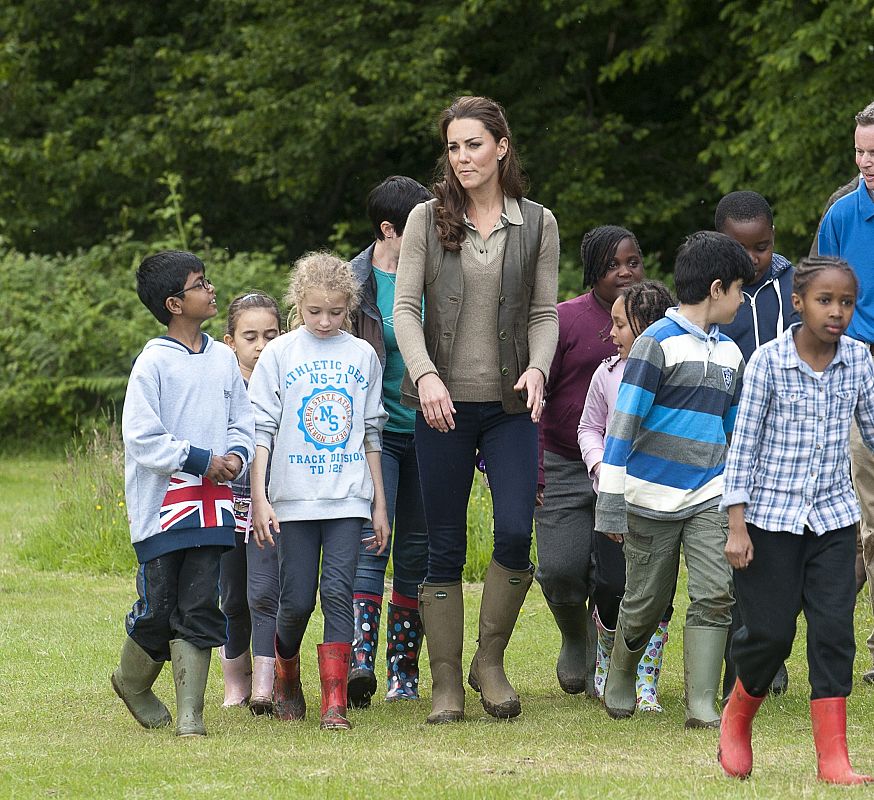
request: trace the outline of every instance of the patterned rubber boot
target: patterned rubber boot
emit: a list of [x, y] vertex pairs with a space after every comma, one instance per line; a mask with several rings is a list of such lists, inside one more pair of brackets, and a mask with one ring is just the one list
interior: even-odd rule
[[374, 669], [374, 658], [378, 643], [382, 598], [375, 595], [356, 594], [353, 599], [354, 629], [348, 680], [348, 701], [353, 708], [366, 708], [370, 706], [372, 696], [377, 688], [377, 681]]
[[615, 631], [605, 627], [601, 621], [596, 607], [593, 616], [597, 631], [597, 643], [594, 681], [595, 697], [602, 699], [609, 668], [611, 655], [614, 643]]
[[643, 655], [638, 664], [636, 689], [637, 697], [637, 710], [644, 712], [655, 712], [660, 713], [664, 711], [658, 701], [657, 692], [659, 677], [662, 665], [665, 646], [668, 640], [668, 628], [669, 620], [665, 619], [660, 622], [658, 627], [648, 643]]
[[410, 608], [389, 603], [387, 610], [386, 643], [387, 677], [387, 688], [386, 701], [405, 700], [418, 700], [419, 667], [418, 662], [423, 635], [423, 627], [417, 607]]

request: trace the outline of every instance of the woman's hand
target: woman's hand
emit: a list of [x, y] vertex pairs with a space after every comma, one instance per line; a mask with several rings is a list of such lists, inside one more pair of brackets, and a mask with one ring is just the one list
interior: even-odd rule
[[525, 392], [527, 396], [527, 408], [531, 409], [531, 416], [532, 422], [538, 423], [545, 405], [544, 390], [545, 379], [543, 374], [538, 368], [529, 368], [522, 374], [517, 382], [513, 387], [515, 391], [521, 392]]
[[385, 550], [390, 538], [390, 527], [388, 521], [386, 506], [374, 504], [372, 511], [372, 525], [374, 536], [374, 544], [378, 546], [377, 555], [381, 555]]
[[275, 546], [273, 531], [279, 532], [279, 522], [272, 506], [265, 498], [256, 500], [253, 496], [252, 501], [252, 530], [255, 542], [259, 549], [263, 549], [264, 542], [268, 542], [271, 546]]
[[455, 427], [453, 415], [456, 411], [453, 405], [448, 391], [439, 376], [435, 373], [427, 373], [418, 380], [417, 387], [422, 414], [426, 422], [431, 428], [446, 432]]

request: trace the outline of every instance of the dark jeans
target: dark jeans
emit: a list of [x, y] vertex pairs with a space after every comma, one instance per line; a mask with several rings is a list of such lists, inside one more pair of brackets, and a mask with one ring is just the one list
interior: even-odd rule
[[855, 601], [855, 527], [851, 526], [817, 536], [807, 528], [801, 536], [790, 533], [764, 531], [748, 523], [748, 531], [754, 547], [754, 558], [748, 568], [734, 571], [735, 589], [744, 624], [732, 639], [732, 654], [739, 679], [752, 696], [764, 696], [778, 669], [790, 654], [795, 635], [797, 615], [803, 610], [807, 623], [807, 653], [812, 699], [849, 696], [852, 685], [852, 668], [855, 651], [853, 616]]
[[[354, 586], [355, 592], [382, 596], [384, 590], [385, 574], [390, 554], [393, 560], [393, 589], [407, 598], [417, 598], [418, 585], [425, 579], [428, 554], [428, 540], [416, 452], [414, 435], [383, 431], [381, 462], [389, 525], [393, 530], [392, 539], [381, 556], [361, 545]], [[362, 533], [363, 539], [372, 534], [372, 527], [366, 523]]]
[[222, 555], [220, 577], [221, 607], [228, 620], [228, 638], [225, 648], [226, 658], [235, 658], [247, 650], [251, 641], [253, 654], [257, 656], [274, 657], [274, 638], [279, 597], [279, 578], [277, 549], [268, 545], [259, 550], [252, 537], [247, 544], [242, 533], [237, 533], [235, 547]]
[[277, 545], [279, 557], [280, 597], [277, 619], [277, 636], [281, 656], [291, 658], [298, 652], [310, 617], [314, 609], [318, 590], [324, 618], [324, 642], [352, 642], [354, 628], [352, 602], [352, 588], [360, 544], [363, 520], [359, 518], [328, 519], [330, 520], [281, 522]]
[[184, 549], [168, 553], [139, 566], [136, 579], [138, 598], [125, 620], [127, 632], [154, 661], [170, 660], [169, 641], [180, 638], [203, 650], [225, 645], [227, 621], [219, 606], [219, 584], [220, 558], [226, 548], [219, 546], [204, 546]]
[[429, 551], [427, 581], [437, 583], [450, 583], [460, 580], [466, 559], [467, 511], [478, 448], [484, 455], [494, 509], [494, 559], [506, 569], [523, 571], [530, 566], [531, 533], [537, 482], [538, 443], [536, 426], [527, 413], [510, 415], [504, 412], [500, 402], [484, 403], [456, 402], [455, 429], [445, 433], [429, 428], [420, 411], [416, 416], [416, 445], [428, 532]]

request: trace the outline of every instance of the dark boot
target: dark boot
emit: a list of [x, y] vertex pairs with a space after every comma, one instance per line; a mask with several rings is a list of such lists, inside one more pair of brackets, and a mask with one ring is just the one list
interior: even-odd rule
[[423, 583], [419, 588], [419, 609], [426, 637], [432, 680], [432, 712], [426, 720], [429, 725], [461, 721], [464, 716], [464, 688], [461, 662], [464, 630], [464, 618], [462, 585], [460, 581], [452, 584], [437, 584]]
[[585, 605], [563, 605], [555, 604], [547, 600], [547, 604], [555, 619], [562, 640], [556, 666], [556, 672], [559, 685], [564, 692], [570, 694], [579, 694], [586, 690], [587, 644], [587, 613]]
[[368, 598], [354, 598], [353, 602], [354, 620], [354, 636], [352, 644], [350, 671], [348, 678], [348, 698], [351, 705], [356, 708], [365, 708], [370, 706], [372, 696], [378, 687], [374, 667], [374, 661], [377, 648], [381, 613], [381, 603]]
[[769, 688], [769, 692], [774, 695], [784, 694], [788, 689], [789, 678], [785, 662], [781, 665], [773, 679]]
[[629, 649], [619, 624], [614, 632], [613, 646], [609, 658], [609, 667], [604, 688], [604, 702], [607, 713], [612, 719], [626, 719], [632, 716], [636, 708], [636, 692], [637, 666], [645, 648], [645, 644], [634, 650]]
[[749, 695], [738, 678], [723, 710], [720, 728], [720, 735], [717, 756], [719, 762], [727, 776], [745, 779], [751, 774], [753, 765], [753, 756], [751, 744], [751, 732], [753, 719], [765, 697], [756, 697]]
[[418, 610], [399, 606], [389, 603], [387, 610], [386, 643], [387, 676], [388, 684], [386, 702], [400, 699], [418, 700], [419, 667], [418, 662], [422, 641], [423, 627]]
[[468, 679], [469, 685], [480, 693], [482, 704], [487, 713], [496, 718], [507, 719], [518, 716], [521, 712], [521, 705], [517, 694], [508, 680], [504, 670], [503, 658], [520, 610], [533, 579], [533, 570], [517, 571], [505, 569], [492, 558], [484, 582], [479, 621], [479, 645], [470, 667]]
[[289, 659], [281, 657], [278, 651], [278, 640], [275, 639], [275, 652], [273, 694], [273, 715], [282, 721], [299, 721], [305, 719], [306, 705], [300, 679], [300, 656], [299, 652]]
[[111, 684], [117, 695], [121, 698], [136, 721], [146, 728], [158, 728], [170, 725], [172, 721], [169, 711], [150, 689], [161, 671], [164, 662], [153, 661], [150, 657], [130, 636], [126, 636], [122, 647], [119, 666], [111, 676]]
[[350, 729], [351, 724], [346, 717], [347, 711], [347, 682], [351, 650], [351, 644], [347, 642], [334, 642], [317, 645], [319, 671], [321, 690], [321, 708], [320, 729]]
[[818, 765], [817, 774], [819, 781], [843, 785], [853, 785], [872, 782], [874, 777], [854, 772], [849, 761], [846, 739], [846, 697], [816, 699], [810, 702], [811, 718]]
[[728, 631], [724, 628], [686, 626], [684, 633], [684, 670], [686, 703], [685, 728], [720, 728], [720, 716], [715, 704], [722, 668], [726, 639]]
[[203, 720], [204, 697], [211, 657], [211, 648], [201, 649], [183, 639], [170, 640], [171, 659], [176, 690], [177, 713], [176, 718], [176, 735], [182, 737], [207, 736]]

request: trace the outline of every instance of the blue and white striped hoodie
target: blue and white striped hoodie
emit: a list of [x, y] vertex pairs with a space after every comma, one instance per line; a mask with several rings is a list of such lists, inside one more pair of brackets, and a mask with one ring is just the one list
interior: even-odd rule
[[672, 308], [665, 317], [652, 325], [633, 343], [619, 390], [616, 407], [609, 424], [600, 476], [600, 492], [596, 508], [596, 530], [608, 533], [627, 533], [627, 512], [654, 519], [684, 519], [718, 504], [722, 494], [725, 459], [741, 392], [744, 359], [738, 347], [714, 325], [706, 333]]

